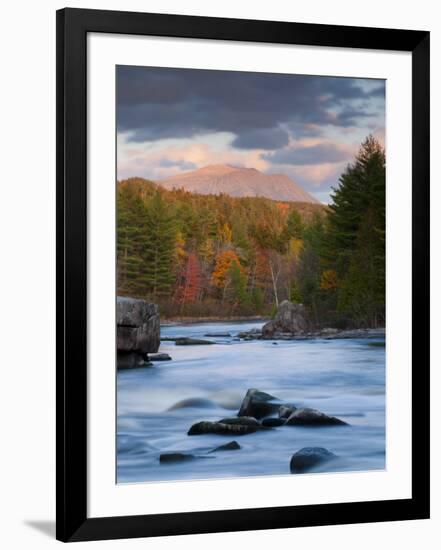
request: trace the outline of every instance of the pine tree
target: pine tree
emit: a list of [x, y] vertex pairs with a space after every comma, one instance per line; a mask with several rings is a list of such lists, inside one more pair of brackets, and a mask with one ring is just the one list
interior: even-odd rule
[[156, 192], [152, 199], [146, 205], [140, 224], [142, 228], [142, 267], [140, 277], [145, 286], [147, 294], [154, 300], [161, 296], [166, 296], [170, 294], [173, 278], [173, 265], [177, 228], [174, 216], [170, 214], [160, 192]]
[[117, 236], [117, 285], [119, 294], [137, 296], [142, 296], [144, 289], [139, 280], [139, 274], [142, 268], [142, 257], [141, 253], [142, 245], [142, 232], [139, 224], [139, 220], [142, 216], [143, 208], [143, 204], [139, 197], [129, 192], [119, 194], [117, 200], [117, 223], [118, 227]]
[[304, 226], [300, 214], [296, 210], [292, 210], [288, 216], [287, 221], [287, 228], [286, 226], [287, 233], [290, 238], [301, 239], [302, 237]]
[[228, 275], [231, 281], [232, 288], [235, 301], [239, 304], [250, 304], [250, 298], [247, 292], [247, 278], [245, 272], [236, 259], [231, 264], [231, 265], [228, 271]]
[[335, 269], [340, 282], [338, 292], [338, 303], [340, 312], [347, 314], [359, 323], [372, 326], [384, 322], [385, 310], [385, 153], [379, 142], [370, 135], [362, 145], [353, 165], [348, 166], [341, 178], [339, 187], [332, 196], [333, 203], [330, 207], [329, 224], [329, 246], [322, 256], [329, 267]]

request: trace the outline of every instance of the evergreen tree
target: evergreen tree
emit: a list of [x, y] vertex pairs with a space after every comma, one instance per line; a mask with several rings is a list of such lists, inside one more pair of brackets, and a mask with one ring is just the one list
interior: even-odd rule
[[234, 298], [238, 304], [250, 304], [250, 298], [247, 292], [247, 278], [243, 268], [239, 265], [238, 261], [234, 260], [229, 268], [228, 273], [230, 279], [233, 292]]
[[139, 197], [130, 193], [118, 194], [117, 205], [117, 222], [118, 226], [117, 239], [117, 285], [119, 294], [127, 294], [140, 297], [143, 293], [143, 287], [139, 280], [139, 274], [142, 269], [143, 262], [141, 253], [142, 245], [142, 229], [139, 222], [142, 216], [143, 208], [143, 203]]
[[349, 165], [340, 179], [340, 186], [332, 194], [333, 203], [330, 207], [329, 222], [329, 243], [327, 248], [322, 254], [329, 266], [336, 270], [337, 276], [339, 310], [353, 318], [359, 323], [374, 325], [384, 321], [385, 309], [385, 153], [379, 142], [370, 135], [362, 145], [353, 165]]
[[296, 210], [292, 210], [289, 214], [287, 220], [287, 226], [286, 228], [288, 236], [291, 238], [301, 239], [302, 237], [304, 226], [300, 214]]
[[139, 221], [143, 231], [142, 236], [142, 257], [143, 263], [139, 278], [145, 286], [146, 293], [154, 300], [161, 296], [169, 295], [173, 279], [173, 263], [177, 230], [174, 216], [170, 214], [161, 194], [157, 192], [144, 208], [143, 218]]

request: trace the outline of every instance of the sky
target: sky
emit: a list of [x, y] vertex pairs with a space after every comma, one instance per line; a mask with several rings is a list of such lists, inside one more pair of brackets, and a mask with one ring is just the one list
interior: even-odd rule
[[332, 187], [336, 187], [340, 175], [353, 158], [364, 139], [371, 133], [384, 144], [385, 126], [385, 80], [336, 77], [128, 66], [117, 66], [116, 82], [117, 90], [117, 178], [122, 179], [134, 176], [157, 180], [212, 164], [227, 164], [257, 169], [266, 173], [284, 173], [322, 202], [328, 203]]

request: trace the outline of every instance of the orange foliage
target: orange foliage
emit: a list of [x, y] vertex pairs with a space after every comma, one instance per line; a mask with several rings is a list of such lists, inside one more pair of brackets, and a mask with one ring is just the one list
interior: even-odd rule
[[217, 254], [216, 259], [214, 270], [211, 277], [211, 284], [218, 288], [224, 288], [229, 270], [233, 262], [237, 262], [238, 266], [243, 270], [238, 255], [232, 250], [224, 250]]
[[338, 283], [337, 274], [335, 270], [325, 270], [322, 274], [321, 278], [320, 287], [323, 290], [333, 290], [337, 289], [338, 285]]

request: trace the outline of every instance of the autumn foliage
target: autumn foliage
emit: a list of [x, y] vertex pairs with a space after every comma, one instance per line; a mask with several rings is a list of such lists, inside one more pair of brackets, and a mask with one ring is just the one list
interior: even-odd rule
[[117, 281], [119, 294], [150, 299], [160, 304], [162, 316], [226, 317], [232, 315], [269, 315], [283, 299], [304, 303], [315, 323], [330, 326], [337, 323], [372, 326], [384, 323], [385, 265], [385, 154], [380, 145], [371, 136], [363, 144], [353, 164], [347, 167], [332, 195], [332, 203], [327, 207], [319, 204], [281, 202], [259, 197], [233, 197], [226, 195], [200, 195], [180, 189], [167, 190], [147, 180], [134, 178], [118, 182], [117, 193], [118, 230], [117, 235]]

